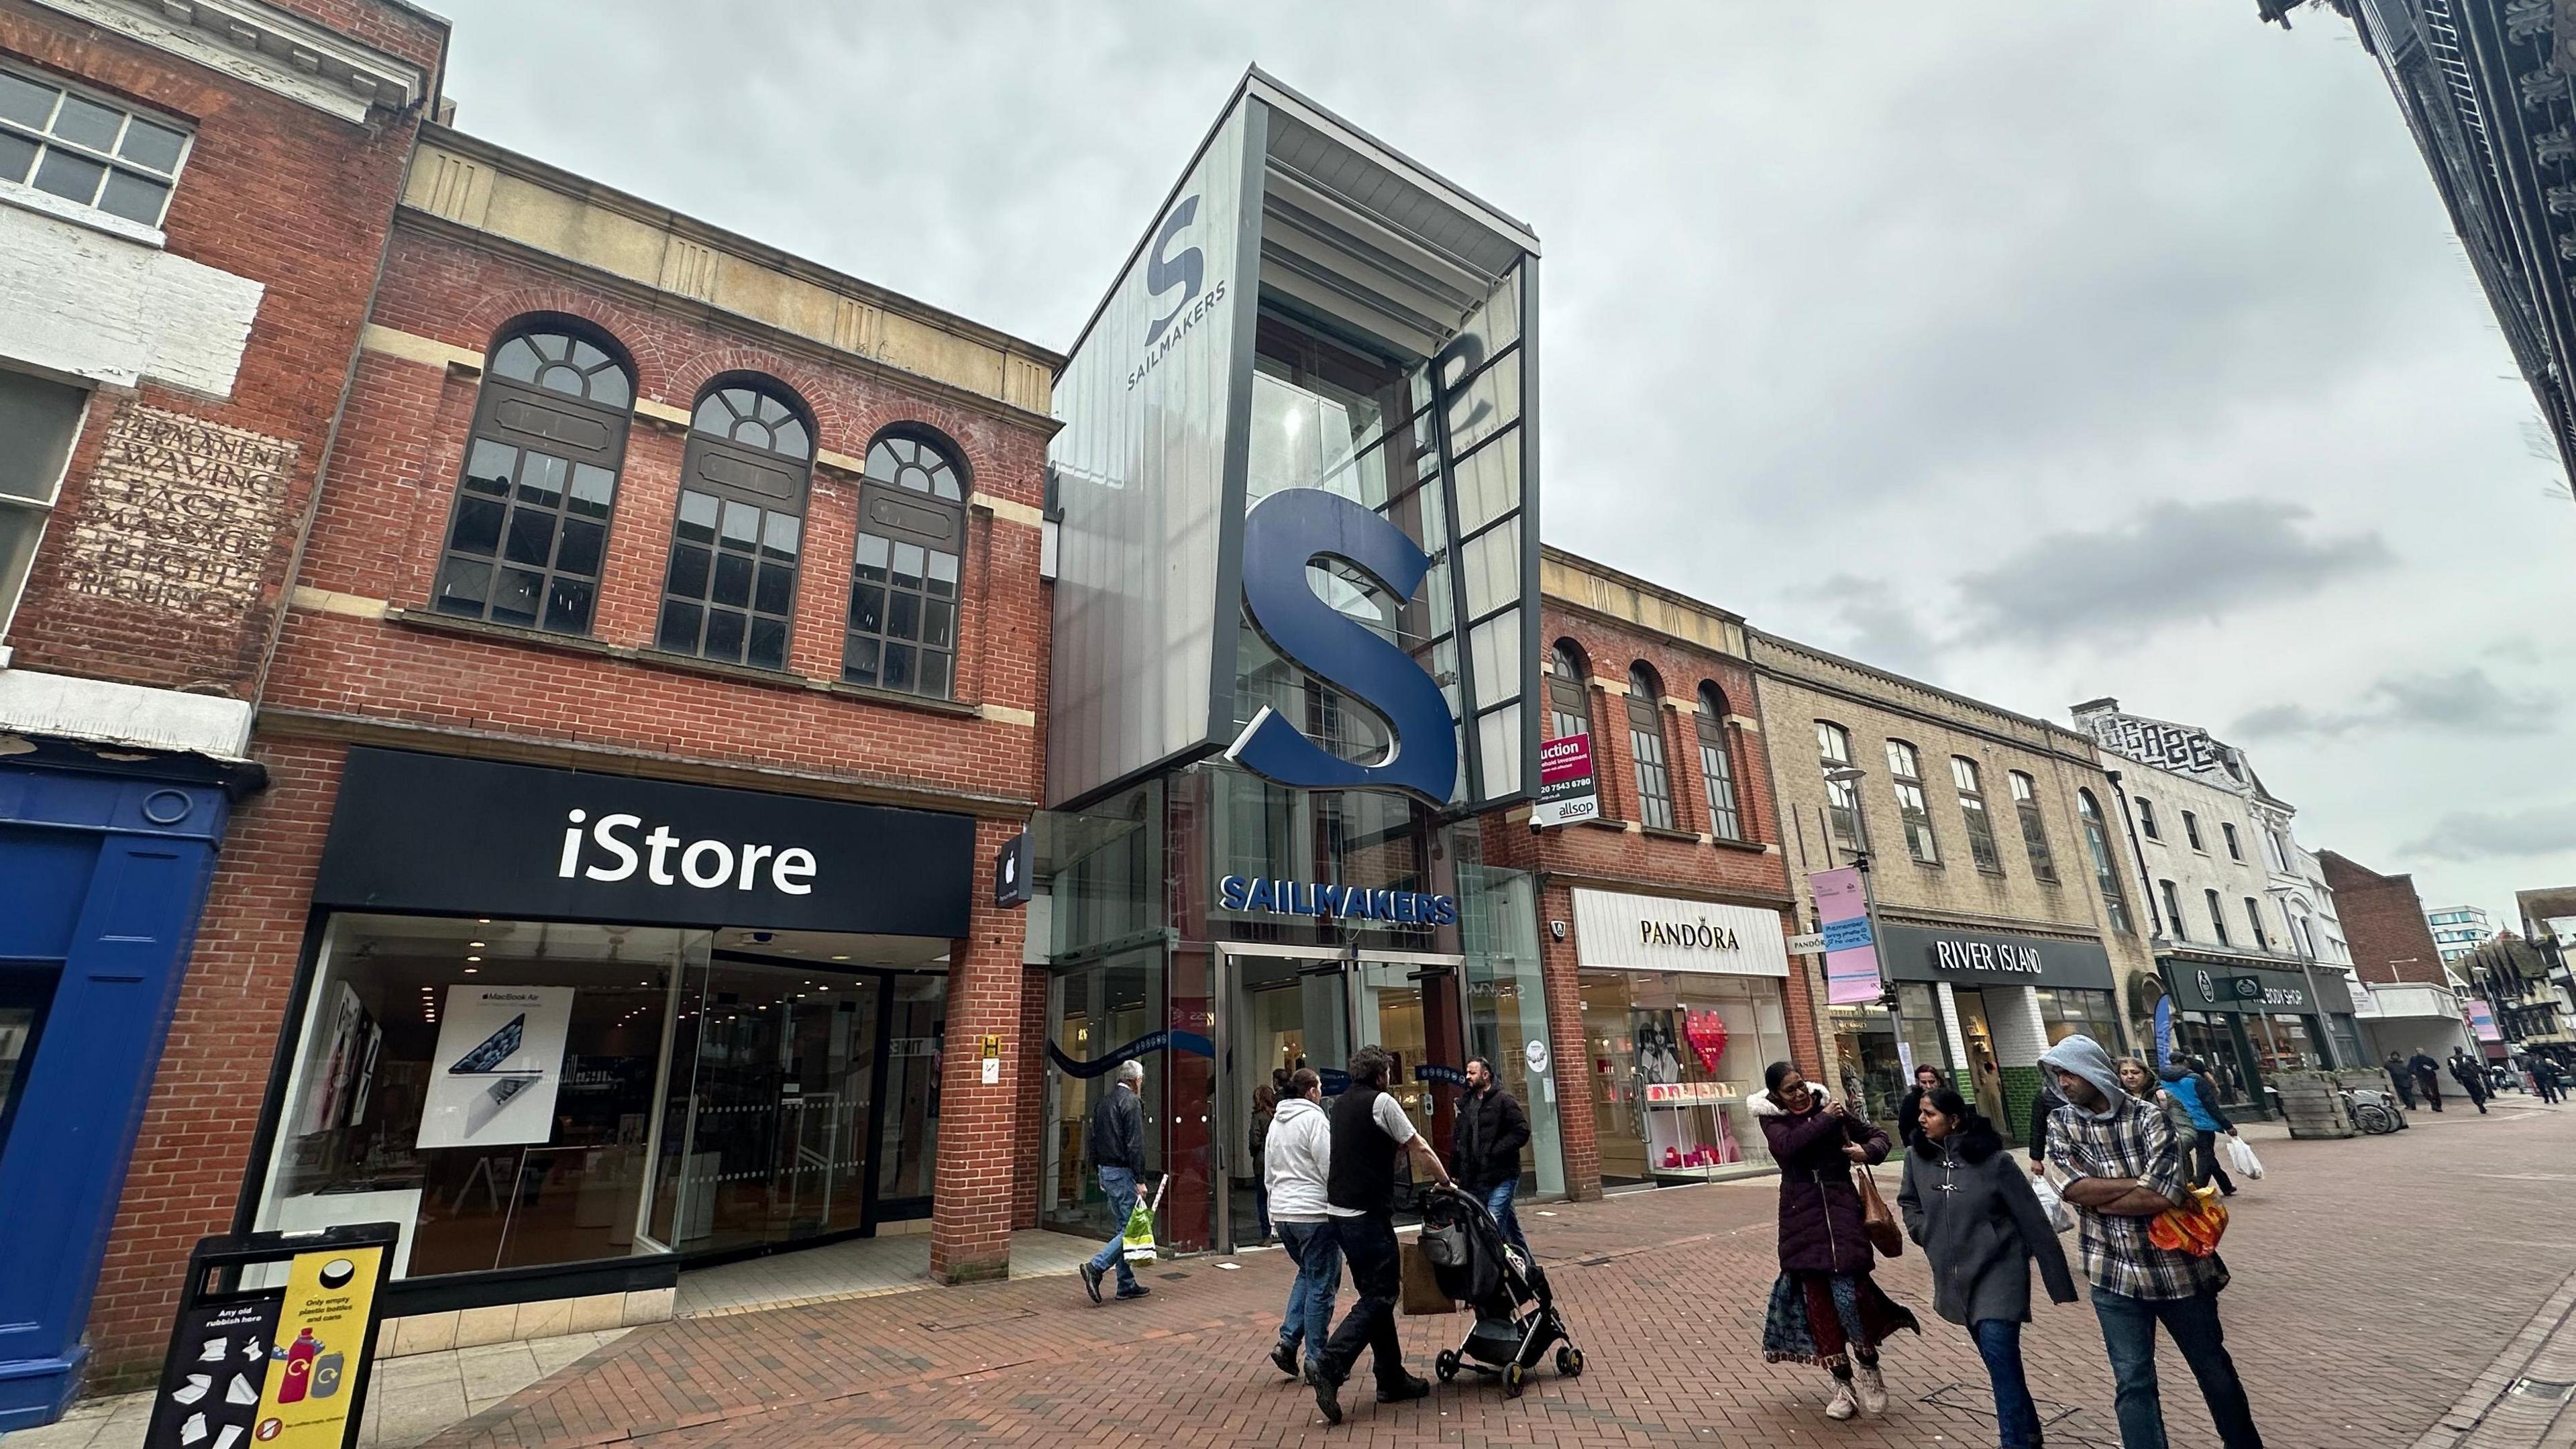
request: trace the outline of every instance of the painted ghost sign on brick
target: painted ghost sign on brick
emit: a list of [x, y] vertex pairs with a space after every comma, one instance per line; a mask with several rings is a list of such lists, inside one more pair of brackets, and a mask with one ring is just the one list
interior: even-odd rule
[[69, 586], [75, 592], [151, 607], [210, 622], [238, 618], [256, 602], [274, 543], [276, 520], [298, 449], [293, 443], [130, 402], [118, 409], [87, 487], [69, 549]]

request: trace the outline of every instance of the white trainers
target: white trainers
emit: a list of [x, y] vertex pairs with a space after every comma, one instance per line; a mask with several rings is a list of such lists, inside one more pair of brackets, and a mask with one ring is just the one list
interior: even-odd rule
[[1825, 1410], [1826, 1417], [1838, 1421], [1846, 1421], [1854, 1418], [1859, 1411], [1852, 1383], [1837, 1379], [1835, 1391]]
[[1888, 1396], [1880, 1368], [1874, 1365], [1855, 1365], [1859, 1406], [1862, 1412], [1871, 1415], [1883, 1414], [1887, 1406]]

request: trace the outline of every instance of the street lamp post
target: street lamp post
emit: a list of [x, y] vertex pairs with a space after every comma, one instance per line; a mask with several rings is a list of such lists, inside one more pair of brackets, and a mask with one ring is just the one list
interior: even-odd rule
[[[1871, 861], [1865, 835], [1859, 828], [1862, 817], [1855, 789], [1851, 806], [1856, 835], [1861, 836], [1862, 846], [1851, 853], [1853, 868], [1859, 873], [1863, 894], [1864, 914], [1882, 983], [1881, 1003], [1887, 1013], [1900, 1067], [1906, 1067], [1905, 1080], [1911, 1080], [1899, 991], [1889, 971], [1889, 962], [1876, 917]], [[1823, 773], [1829, 785], [1852, 785], [1866, 777], [1866, 772], [1848, 763]]]

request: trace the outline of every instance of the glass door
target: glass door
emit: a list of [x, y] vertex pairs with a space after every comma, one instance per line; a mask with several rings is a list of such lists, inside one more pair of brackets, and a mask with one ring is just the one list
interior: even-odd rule
[[1266, 1085], [1283, 1091], [1286, 1077], [1301, 1065], [1318, 1071], [1327, 1100], [1346, 1088], [1349, 1054], [1360, 1045], [1380, 1045], [1396, 1059], [1390, 1090], [1434, 1148], [1446, 1148], [1464, 1066], [1465, 1019], [1460, 984], [1463, 964], [1449, 958], [1353, 961], [1338, 955], [1224, 953], [1224, 1008], [1217, 1017], [1226, 1191], [1217, 1241], [1229, 1249], [1258, 1243], [1264, 1234], [1258, 1197], [1262, 1164], [1249, 1147], [1257, 1092]]
[[662, 1165], [651, 1224], [653, 1235], [680, 1252], [723, 1251], [855, 1230], [865, 1223], [880, 1018], [878, 979], [721, 958], [711, 964], [702, 993], [683, 1009], [661, 1142]]

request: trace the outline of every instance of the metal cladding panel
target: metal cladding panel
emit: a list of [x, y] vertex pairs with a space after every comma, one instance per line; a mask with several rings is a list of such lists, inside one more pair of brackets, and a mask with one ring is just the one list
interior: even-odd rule
[[1061, 506], [1049, 731], [1048, 795], [1057, 806], [1213, 748], [1220, 703], [1231, 701], [1234, 632], [1211, 624], [1234, 609], [1232, 568], [1241, 530], [1241, 437], [1236, 415], [1249, 404], [1250, 320], [1255, 284], [1244, 265], [1258, 250], [1259, 196], [1246, 182], [1248, 153], [1257, 168], [1264, 107], [1240, 100], [1205, 145], [1076, 348], [1055, 386], [1056, 415], [1064, 425], [1049, 449]]

